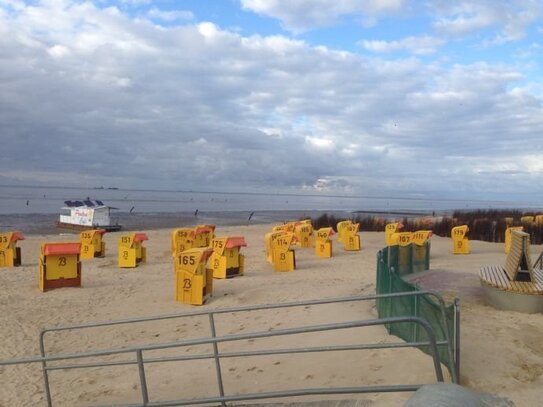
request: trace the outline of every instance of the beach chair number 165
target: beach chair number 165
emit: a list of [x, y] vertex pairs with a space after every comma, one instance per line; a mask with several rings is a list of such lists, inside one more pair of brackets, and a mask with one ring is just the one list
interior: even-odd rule
[[181, 256], [181, 263], [184, 265], [195, 265], [195, 263], [196, 261], [194, 256], [188, 256], [184, 255], [186, 256]]

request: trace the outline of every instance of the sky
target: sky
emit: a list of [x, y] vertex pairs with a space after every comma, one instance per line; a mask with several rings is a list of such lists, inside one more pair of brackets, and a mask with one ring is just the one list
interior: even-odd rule
[[539, 0], [416, 1], [412, 0], [119, 0], [74, 1], [66, 0], [0, 0], [0, 185], [52, 185], [180, 190], [361, 195], [472, 199], [543, 199], [543, 3]]

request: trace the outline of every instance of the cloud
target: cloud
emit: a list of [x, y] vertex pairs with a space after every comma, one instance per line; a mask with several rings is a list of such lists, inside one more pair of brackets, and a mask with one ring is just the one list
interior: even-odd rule
[[241, 5], [245, 10], [249, 10], [258, 14], [274, 18], [280, 20], [284, 28], [293, 32], [300, 32], [307, 31], [314, 28], [332, 25], [340, 18], [344, 16], [355, 16], [359, 18], [371, 20], [371, 19], [379, 16], [398, 12], [403, 6], [403, 0], [370, 0], [366, 1], [350, 0], [292, 0], [288, 1], [282, 0], [241, 0]]
[[181, 21], [194, 19], [194, 15], [191, 11], [181, 10], [176, 10], [164, 11], [154, 7], [149, 10], [147, 14], [150, 18], [164, 21], [169, 22], [176, 21], [180, 20]]
[[309, 136], [305, 138], [306, 143], [307, 143], [310, 147], [311, 148], [319, 150], [328, 150], [330, 151], [334, 149], [334, 141], [328, 138], [309, 137]]
[[[344, 18], [351, 18], [365, 26], [373, 26], [380, 17], [415, 16], [422, 18], [428, 18], [436, 33], [433, 37], [426, 36], [412, 37], [383, 44], [373, 40], [368, 46], [374, 48], [398, 48], [410, 50], [418, 48], [420, 53], [433, 53], [436, 48], [442, 44], [433, 45], [432, 41], [440, 41], [435, 36], [451, 38], [465, 38], [470, 35], [479, 34], [482, 45], [487, 46], [523, 39], [531, 26], [540, 20], [543, 14], [543, 4], [538, 0], [520, 0], [512, 2], [508, 0], [480, 0], [476, 2], [463, 0], [454, 2], [446, 0], [438, 0], [421, 4], [414, 4], [401, 0], [376, 0], [368, 1], [346, 0], [296, 0], [292, 1], [278, 0], [239, 0], [243, 9], [279, 20], [283, 28], [294, 33], [300, 33], [337, 24]], [[418, 47], [412, 42], [418, 39], [430, 42], [428, 48]]]
[[524, 38], [529, 27], [541, 18], [543, 11], [543, 5], [538, 0], [521, 0], [513, 2], [505, 0], [483, 0], [476, 2], [461, 1], [461, 2], [438, 1], [430, 3], [435, 18], [433, 23], [434, 27], [440, 34], [455, 37], [464, 37], [469, 34], [480, 32], [487, 38], [486, 44], [495, 44], [518, 40]]
[[443, 39], [427, 36], [421, 36], [417, 37], [409, 37], [396, 41], [368, 40], [364, 40], [360, 42], [361, 46], [370, 51], [384, 53], [400, 51], [404, 50], [412, 53], [416, 55], [423, 55], [435, 53], [445, 42]]
[[[367, 194], [400, 194], [460, 191], [472, 197], [499, 185], [503, 190], [539, 189], [540, 168], [534, 165], [533, 151], [543, 151], [543, 101], [521, 85], [522, 76], [512, 67], [480, 63], [447, 67], [413, 58], [386, 60], [318, 47], [283, 36], [244, 36], [207, 21], [164, 27], [142, 17], [133, 17], [114, 7], [100, 8], [89, 3], [47, 2], [24, 7], [16, 12], [0, 12], [0, 139], [0, 174], [18, 180], [79, 185], [81, 179], [104, 186], [110, 178], [121, 187], [192, 189], [303, 191], [349, 191]], [[514, 162], [530, 175], [521, 180], [511, 174], [492, 172], [502, 162]]]

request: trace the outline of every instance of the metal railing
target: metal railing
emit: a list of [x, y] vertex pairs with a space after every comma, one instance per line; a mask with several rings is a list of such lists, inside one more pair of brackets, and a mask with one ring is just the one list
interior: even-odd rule
[[[441, 308], [445, 332], [447, 332], [445, 321], [445, 303], [438, 293], [430, 291], [360, 296], [253, 306], [207, 310], [200, 311], [77, 325], [53, 327], [42, 329], [39, 339], [41, 356], [0, 361], [0, 366], [41, 363], [42, 367], [47, 403], [49, 407], [53, 405], [49, 381], [49, 371], [128, 365], [138, 365], [141, 393], [141, 404], [116, 404], [116, 406], [176, 406], [198, 404], [220, 403], [224, 406], [228, 402], [313, 395], [416, 391], [422, 384], [345, 387], [327, 388], [312, 388], [231, 395], [225, 395], [220, 359], [270, 355], [358, 350], [383, 349], [429, 346], [437, 381], [443, 381], [443, 374], [439, 358], [438, 347], [446, 347], [451, 358], [458, 353], [456, 337], [454, 346], [447, 334], [444, 341], [437, 341], [436, 336], [430, 324], [420, 317], [406, 316], [353, 321], [238, 334], [217, 336], [215, 326], [215, 316], [220, 314], [267, 310], [273, 309], [372, 300], [398, 297], [428, 295], [435, 297]], [[46, 355], [45, 338], [47, 333], [156, 321], [199, 316], [208, 315], [210, 333], [209, 337], [154, 344], [76, 353], [51, 355]], [[419, 325], [426, 331], [428, 340], [410, 343], [402, 342], [323, 346], [231, 352], [219, 352], [219, 343], [298, 334], [402, 323], [406, 322]], [[179, 361], [200, 360], [214, 358], [219, 396], [191, 399], [184, 399], [150, 402], [145, 369], [145, 364]], [[211, 344], [214, 352], [183, 356], [144, 358], [144, 352], [198, 345]], [[64, 361], [120, 354], [133, 354], [134, 358], [114, 361], [103, 361], [81, 364], [58, 364], [51, 367], [47, 362]], [[452, 372], [452, 380], [458, 383], [458, 374], [456, 370]]]

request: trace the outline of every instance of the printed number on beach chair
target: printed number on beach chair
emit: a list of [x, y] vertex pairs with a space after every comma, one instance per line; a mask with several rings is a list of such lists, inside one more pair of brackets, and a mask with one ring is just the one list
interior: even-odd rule
[[385, 226], [385, 244], [388, 246], [396, 245], [397, 244], [394, 239], [393, 235], [399, 233], [399, 232], [403, 227], [402, 223], [397, 222], [395, 223], [390, 223]]
[[209, 248], [193, 248], [177, 254], [175, 260], [174, 264], [176, 276], [176, 301], [194, 305], [202, 305], [212, 295], [213, 287], [213, 270], [207, 268], [208, 259], [213, 254], [213, 249]]
[[323, 258], [332, 258], [332, 242], [329, 238], [335, 233], [331, 227], [326, 228], [322, 228], [316, 231], [316, 235], [315, 250], [316, 255]]
[[40, 252], [39, 277], [39, 289], [44, 292], [50, 289], [65, 287], [77, 287], [81, 286], [81, 282], [80, 243], [46, 243], [41, 245]]
[[399, 233], [393, 233], [390, 238], [391, 243], [390, 246], [394, 246], [398, 245], [402, 247], [403, 247], [407, 246], [412, 243], [413, 233], [411, 232], [401, 232]]
[[416, 245], [418, 246], [422, 246], [430, 239], [432, 235], [432, 231], [428, 230], [419, 230], [412, 233], [411, 242]]
[[351, 220], [343, 220], [345, 221], [338, 222], [336, 226], [337, 232], [337, 242], [344, 243], [345, 231], [347, 227], [353, 224]]
[[294, 243], [299, 247], [304, 248], [311, 248], [313, 245], [313, 228], [310, 220], [305, 220], [296, 224], [294, 231], [295, 238], [296, 238]]
[[16, 231], [14, 232], [8, 232], [0, 233], [0, 267], [13, 267], [21, 265], [21, 249], [17, 245], [17, 241], [25, 239], [21, 232]]
[[216, 227], [215, 225], [198, 225], [194, 230], [194, 238], [193, 247], [197, 248], [202, 247], [209, 247], [211, 244], [211, 242], [215, 236], [214, 232]]
[[294, 233], [294, 231], [296, 226], [296, 222], [288, 222], [282, 225], [274, 226], [272, 229], [273, 232], [283, 232]]
[[146, 233], [133, 233], [129, 235], [124, 235], [119, 238], [118, 245], [118, 266], [122, 268], [132, 268], [137, 267], [138, 264], [146, 261], [146, 248], [142, 244], [143, 241], [148, 240]]
[[460, 226], [456, 226], [451, 229], [451, 236], [453, 248], [453, 254], [470, 254], [470, 245], [469, 240], [466, 236], [469, 230], [468, 225], [462, 225]]
[[289, 248], [293, 245], [295, 238], [294, 234], [281, 232], [281, 234], [272, 240], [272, 245], [271, 249], [272, 253], [272, 261], [275, 271], [280, 272], [284, 272], [293, 271], [296, 267], [295, 256], [295, 252]]
[[[352, 222], [343, 227], [343, 238], [342, 242], [346, 251], [357, 251], [361, 250], [360, 237], [358, 234], [359, 228], [359, 223], [352, 223]], [[339, 231], [338, 234], [339, 236]]]
[[213, 250], [210, 260], [214, 278], [224, 279], [243, 275], [244, 271], [244, 256], [240, 252], [240, 247], [246, 247], [247, 245], [243, 237], [227, 237], [223, 238], [214, 238], [211, 243], [211, 247]]
[[80, 259], [85, 259], [100, 258], [105, 257], [105, 242], [103, 242], [103, 236], [106, 232], [106, 230], [101, 229], [95, 230], [84, 231], [80, 233], [81, 250]]
[[430, 239], [432, 236], [432, 231], [428, 230], [419, 230], [412, 233], [411, 240], [411, 261], [413, 269], [413, 272], [425, 270], [428, 268], [425, 264], [429, 264]]
[[180, 253], [189, 249], [193, 247], [194, 237], [195, 239], [194, 229], [188, 228], [179, 228], [172, 231], [171, 238], [171, 244], [172, 256], [175, 257]]
[[266, 259], [270, 264], [273, 264], [273, 241], [286, 232], [278, 231], [273, 231], [266, 234], [265, 237]]
[[517, 226], [515, 227], [508, 227], [505, 232], [505, 239], [504, 250], [506, 254], [508, 254], [510, 250], [511, 246], [512, 236], [513, 231], [523, 231], [523, 226]]

